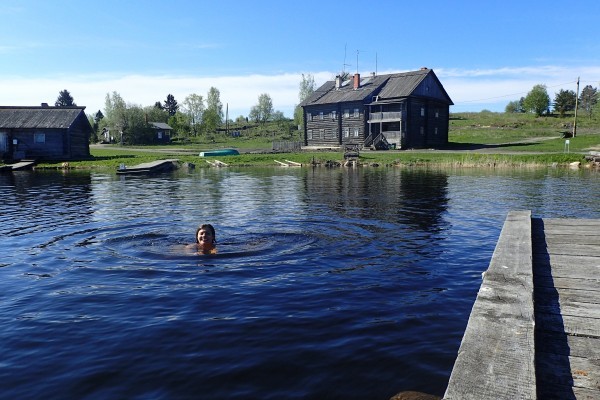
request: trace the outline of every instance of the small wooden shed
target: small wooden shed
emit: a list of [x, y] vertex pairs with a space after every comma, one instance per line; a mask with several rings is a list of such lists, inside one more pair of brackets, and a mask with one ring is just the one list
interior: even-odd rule
[[85, 107], [74, 106], [70, 107], [57, 107], [49, 106], [44, 103], [40, 106], [23, 107], [19, 106], [0, 106], [0, 158], [7, 160], [36, 159], [57, 160], [67, 160], [82, 159], [90, 157], [89, 144], [90, 136], [93, 131], [88, 119], [84, 112]]
[[170, 141], [172, 128], [167, 123], [157, 122], [147, 122], [150, 126], [155, 132], [154, 138], [154, 142], [161, 143], [169, 143]]

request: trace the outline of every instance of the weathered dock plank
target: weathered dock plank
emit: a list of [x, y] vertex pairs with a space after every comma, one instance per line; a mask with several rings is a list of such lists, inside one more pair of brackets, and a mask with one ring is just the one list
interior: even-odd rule
[[536, 368], [539, 398], [547, 399], [600, 399], [600, 220], [558, 219], [533, 219], [532, 224], [533, 234], [536, 336]]
[[503, 227], [491, 261], [475, 301], [449, 382], [444, 399], [478, 400], [493, 399], [536, 399], [536, 389], [534, 331], [533, 280], [531, 234], [531, 211], [514, 211], [509, 213]]
[[168, 171], [175, 169], [178, 161], [177, 159], [165, 159], [163, 160], [158, 160], [150, 162], [144, 163], [139, 164], [134, 166], [121, 168], [117, 169], [117, 174], [137, 174]]

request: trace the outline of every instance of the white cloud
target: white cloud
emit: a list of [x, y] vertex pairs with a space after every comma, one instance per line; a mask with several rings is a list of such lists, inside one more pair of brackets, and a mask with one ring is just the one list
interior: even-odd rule
[[[38, 105], [43, 102], [53, 104], [61, 90], [68, 89], [77, 104], [87, 106], [86, 111], [91, 114], [103, 108], [106, 94], [116, 90], [126, 102], [146, 106], [152, 105], [157, 101], [165, 101], [167, 94], [173, 94], [180, 104], [187, 95], [194, 93], [205, 96], [211, 86], [220, 90], [222, 104], [228, 104], [230, 119], [242, 115], [247, 116], [251, 107], [257, 103], [260, 93], [270, 94], [275, 109], [283, 111], [290, 118], [293, 114], [293, 108], [298, 102], [298, 95], [301, 72], [270, 75], [225, 76], [155, 75], [110, 75], [96, 74], [76, 76], [37, 77], [33, 78], [0, 76], [0, 105]], [[600, 66], [583, 66], [575, 68], [552, 66], [544, 66], [475, 70], [433, 68], [454, 103], [453, 111], [477, 111], [485, 108], [500, 112], [508, 102], [524, 96], [536, 84], [545, 84], [551, 97], [560, 89], [575, 89], [575, 81], [579, 75], [582, 80], [582, 88], [586, 83], [597, 87], [600, 76]], [[312, 74], [317, 86], [334, 77], [334, 71], [307, 72]], [[398, 71], [387, 71], [379, 73], [389, 73]]]

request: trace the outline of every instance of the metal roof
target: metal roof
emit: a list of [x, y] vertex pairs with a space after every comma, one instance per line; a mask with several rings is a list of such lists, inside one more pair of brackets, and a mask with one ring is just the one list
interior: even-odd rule
[[167, 130], [172, 130], [173, 128], [168, 125], [168, 124], [160, 122], [148, 122], [153, 128]]
[[366, 100], [371, 103], [370, 96], [376, 95], [379, 101], [384, 101], [388, 99], [412, 96], [418, 87], [430, 74], [439, 86], [442, 96], [445, 97], [449, 104], [453, 104], [450, 98], [431, 69], [424, 68], [419, 70], [401, 73], [361, 77], [361, 82], [358, 89], [354, 89], [352, 79], [350, 79], [349, 84], [344, 83], [341, 87], [336, 89], [335, 85], [335, 81], [328, 81], [320, 87], [310, 96], [300, 104], [301, 106], [312, 105], [333, 104], [343, 102], [362, 101]]
[[30, 107], [0, 106], [0, 129], [68, 129], [76, 120], [86, 107]]

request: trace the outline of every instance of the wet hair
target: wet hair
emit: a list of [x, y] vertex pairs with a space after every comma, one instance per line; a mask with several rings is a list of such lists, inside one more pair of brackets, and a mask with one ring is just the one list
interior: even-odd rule
[[196, 231], [195, 238], [196, 243], [199, 243], [198, 236], [199, 231], [203, 229], [205, 230], [209, 230], [212, 234], [213, 239], [213, 243], [216, 243], [216, 235], [214, 227], [210, 224], [203, 224], [199, 226]]

